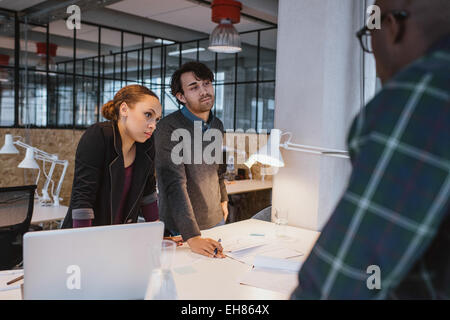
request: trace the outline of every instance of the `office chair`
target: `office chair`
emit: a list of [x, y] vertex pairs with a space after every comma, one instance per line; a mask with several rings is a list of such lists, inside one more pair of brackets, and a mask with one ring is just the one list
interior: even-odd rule
[[23, 258], [22, 241], [24, 233], [28, 231], [31, 222], [33, 210], [36, 185], [28, 185], [30, 186], [7, 187], [0, 188], [0, 270], [4, 270], [11, 269], [21, 263]]

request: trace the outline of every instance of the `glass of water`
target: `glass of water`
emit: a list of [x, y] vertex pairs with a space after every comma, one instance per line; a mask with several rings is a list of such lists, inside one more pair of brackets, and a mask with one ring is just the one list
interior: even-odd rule
[[176, 300], [178, 297], [174, 278], [171, 270], [173, 258], [175, 254], [177, 244], [173, 241], [163, 239], [161, 244], [156, 244], [150, 247], [152, 257], [157, 263], [157, 267], [151, 271], [150, 277], [148, 281], [146, 294], [145, 297], [146, 300]]
[[286, 209], [274, 209], [274, 215], [275, 231], [275, 235], [279, 238], [289, 238], [287, 235], [288, 215], [288, 210]]

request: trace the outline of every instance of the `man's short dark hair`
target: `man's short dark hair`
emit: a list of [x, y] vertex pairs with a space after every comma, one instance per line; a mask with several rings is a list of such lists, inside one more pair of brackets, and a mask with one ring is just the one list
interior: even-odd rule
[[[180, 93], [185, 94], [182, 88], [181, 79], [181, 75], [187, 72], [194, 72], [195, 77], [201, 80], [210, 80], [212, 83], [214, 80], [214, 75], [212, 71], [204, 64], [199, 62], [187, 62], [181, 66], [178, 70], [176, 70], [172, 76], [171, 81], [171, 91], [172, 95], [176, 98], [176, 94], [180, 92]], [[184, 104], [177, 98], [177, 100], [180, 104]]]

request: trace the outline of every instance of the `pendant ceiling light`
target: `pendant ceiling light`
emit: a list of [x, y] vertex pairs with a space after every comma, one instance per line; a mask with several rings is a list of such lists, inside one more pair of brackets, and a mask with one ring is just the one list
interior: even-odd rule
[[[39, 70], [46, 71], [47, 57], [47, 43], [43, 42], [37, 42], [36, 44], [37, 54], [39, 58], [38, 62], [36, 65], [36, 69]], [[56, 44], [50, 43], [48, 44], [49, 50], [49, 54], [48, 61], [49, 65], [48, 67], [49, 71], [56, 71], [57, 67], [54, 61], [54, 57], [56, 56], [57, 46]], [[50, 72], [49, 75], [55, 75], [54, 73]]]
[[0, 83], [6, 83], [10, 82], [11, 78], [10, 74], [9, 69], [4, 67], [9, 65], [9, 59], [10, 57], [8, 55], [0, 54]]
[[242, 8], [242, 4], [240, 2], [232, 0], [214, 0], [211, 5], [212, 9], [212, 21], [219, 24], [213, 31], [210, 36], [209, 47], [207, 48], [211, 51], [221, 53], [234, 53], [242, 51], [240, 38], [239, 34], [232, 24], [240, 23], [240, 12]]

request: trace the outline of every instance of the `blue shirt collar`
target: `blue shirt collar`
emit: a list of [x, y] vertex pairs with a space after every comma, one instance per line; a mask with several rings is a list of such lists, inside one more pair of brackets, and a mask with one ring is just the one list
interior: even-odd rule
[[196, 121], [201, 121], [203, 130], [204, 131], [210, 128], [211, 123], [214, 116], [212, 112], [210, 111], [209, 117], [207, 122], [193, 114], [186, 106], [184, 106], [181, 108], [181, 112], [185, 117], [193, 122]]

